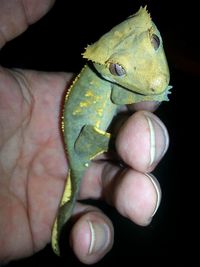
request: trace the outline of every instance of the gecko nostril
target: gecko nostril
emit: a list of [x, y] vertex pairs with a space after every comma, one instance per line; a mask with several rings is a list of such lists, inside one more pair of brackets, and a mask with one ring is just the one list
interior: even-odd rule
[[154, 92], [155, 92], [155, 89], [154, 88], [150, 88], [151, 91]]

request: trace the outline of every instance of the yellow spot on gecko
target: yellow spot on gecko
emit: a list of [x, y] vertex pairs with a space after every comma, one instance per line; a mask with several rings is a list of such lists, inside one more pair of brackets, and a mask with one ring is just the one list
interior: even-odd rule
[[100, 120], [97, 120], [95, 124], [95, 128], [99, 128], [100, 126]]
[[111, 134], [99, 129], [95, 127], [94, 126], [95, 131], [100, 134], [108, 137], [109, 139], [111, 136]]
[[97, 114], [100, 116], [104, 115], [103, 114], [103, 110], [104, 109], [100, 108], [97, 110]]
[[61, 206], [68, 202], [70, 200], [72, 192], [72, 188], [71, 179], [70, 170], [67, 177], [66, 187], [65, 185], [65, 187], [61, 202]]
[[87, 91], [85, 94], [86, 97], [94, 97], [94, 93], [91, 91]]
[[89, 103], [87, 102], [80, 102], [79, 106], [82, 108], [83, 107], [88, 107]]
[[74, 110], [72, 114], [75, 115], [77, 115], [81, 113], [81, 109], [80, 108], [76, 108], [78, 109]]
[[86, 97], [90, 98], [90, 101], [93, 101], [93, 103], [97, 103], [95, 102], [100, 101], [102, 100], [102, 96], [96, 95], [90, 90], [88, 90], [85, 94]]
[[62, 132], [64, 132], [64, 121], [62, 117], [61, 128]]

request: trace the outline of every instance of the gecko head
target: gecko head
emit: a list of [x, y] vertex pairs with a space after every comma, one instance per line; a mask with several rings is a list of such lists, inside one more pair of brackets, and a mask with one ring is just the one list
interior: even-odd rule
[[117, 84], [132, 91], [145, 95], [149, 95], [160, 94], [164, 92], [168, 86], [169, 82], [169, 70], [163, 47], [162, 38], [157, 28], [151, 19], [150, 15], [145, 8], [141, 7], [137, 13], [131, 16], [126, 20], [101, 37], [97, 42], [87, 47], [83, 57], [93, 62], [96, 69], [103, 78], [109, 81]]

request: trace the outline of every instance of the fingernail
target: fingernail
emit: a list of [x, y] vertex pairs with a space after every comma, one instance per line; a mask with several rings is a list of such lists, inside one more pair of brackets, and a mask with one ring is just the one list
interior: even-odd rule
[[146, 176], [149, 178], [153, 185], [156, 192], [156, 204], [153, 212], [151, 216], [151, 218], [154, 216], [157, 211], [161, 201], [161, 195], [162, 195], [160, 186], [156, 178], [151, 174], [147, 174], [146, 172]]
[[150, 166], [154, 163], [159, 161], [164, 155], [167, 150], [169, 142], [168, 138], [168, 134], [166, 129], [165, 127], [160, 120], [155, 118], [149, 114], [147, 116], [145, 113], [147, 120], [148, 124], [150, 133], [150, 157], [149, 166]]
[[96, 253], [100, 251], [106, 250], [107, 247], [109, 242], [109, 229], [107, 225], [105, 224], [99, 224], [95, 222], [88, 221], [90, 232], [90, 244], [88, 252], [90, 255], [94, 253]]

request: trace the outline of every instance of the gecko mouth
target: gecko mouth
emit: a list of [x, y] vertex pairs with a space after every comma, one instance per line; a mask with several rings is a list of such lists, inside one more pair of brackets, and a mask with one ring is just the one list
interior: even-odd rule
[[117, 83], [114, 82], [112, 83], [130, 92], [135, 94], [136, 95], [145, 97], [158, 96], [162, 95], [166, 93], [172, 93], [168, 91], [173, 87], [169, 85], [161, 92], [157, 93], [156, 94], [154, 89], [151, 89], [152, 93], [150, 94], [139, 93], [138, 91], [141, 91], [138, 89], [136, 90], [130, 89]]
[[170, 90], [171, 90], [173, 86], [170, 85], [166, 86], [166, 88], [160, 93], [148, 94], [138, 93], [137, 91], [131, 90], [127, 88], [115, 83], [118, 86], [128, 91], [129, 92], [130, 92], [136, 96], [142, 101], [144, 101], [145, 98], [145, 101], [167, 101], [169, 100], [168, 95], [172, 93], [171, 92]]
[[119, 84], [115, 83], [113, 83], [120, 87], [130, 92], [136, 94], [134, 95], [147, 96], [149, 95], [141, 93], [137, 92], [140, 90], [137, 91], [136, 89], [136, 91], [128, 88]]

